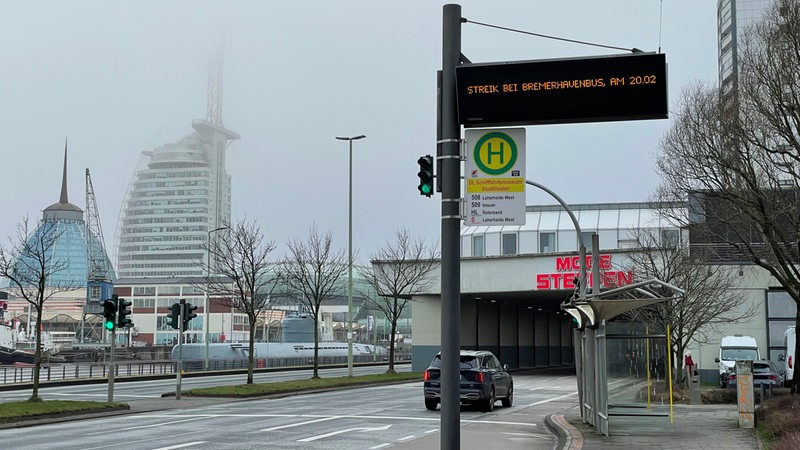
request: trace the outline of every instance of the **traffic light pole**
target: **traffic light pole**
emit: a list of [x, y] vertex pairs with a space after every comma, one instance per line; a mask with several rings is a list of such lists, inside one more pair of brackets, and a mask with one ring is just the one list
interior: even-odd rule
[[461, 6], [456, 4], [445, 4], [443, 8], [443, 22], [441, 96], [440, 108], [442, 161], [441, 184], [442, 188], [441, 225], [441, 358], [442, 362], [441, 379], [440, 449], [445, 450], [460, 450], [460, 333], [460, 255], [461, 191], [460, 183], [461, 165], [459, 156], [460, 133], [457, 112], [455, 73], [461, 57]]
[[115, 363], [115, 331], [113, 328], [111, 331], [111, 338], [109, 363], [108, 376], [108, 402], [113, 402], [114, 383]]
[[181, 387], [182, 365], [182, 348], [184, 329], [184, 322], [183, 317], [184, 311], [185, 299], [180, 299], [179, 319], [178, 352], [178, 358], [176, 370], [176, 393], [175, 397], [177, 401], [181, 399]]

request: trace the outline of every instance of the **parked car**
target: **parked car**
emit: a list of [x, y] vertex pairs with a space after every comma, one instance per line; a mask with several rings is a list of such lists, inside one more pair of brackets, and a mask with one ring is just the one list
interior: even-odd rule
[[[753, 363], [753, 383], [755, 388], [759, 388], [762, 384], [769, 388], [773, 388], [780, 387], [783, 382], [782, 376], [773, 362], [768, 360], [755, 360]], [[725, 378], [725, 386], [735, 389], [737, 384], [735, 366], [723, 375]]]
[[[479, 405], [484, 412], [493, 411], [495, 402], [500, 399], [503, 406], [508, 407], [512, 406], [513, 400], [513, 383], [512, 376], [507, 365], [501, 365], [496, 356], [491, 351], [477, 350], [460, 350], [460, 403]], [[426, 409], [434, 410], [441, 401], [441, 352], [435, 356], [430, 365], [424, 372], [424, 396]]]

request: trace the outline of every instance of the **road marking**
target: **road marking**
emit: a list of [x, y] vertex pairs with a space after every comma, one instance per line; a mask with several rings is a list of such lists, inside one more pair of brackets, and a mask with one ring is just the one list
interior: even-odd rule
[[574, 393], [566, 394], [561, 396], [555, 397], [537, 402], [527, 406], [535, 406], [546, 403], [550, 402], [577, 395], [577, 392], [572, 392]]
[[433, 429], [423, 432], [426, 434], [434, 433], [439, 431], [438, 427], [437, 429]]
[[408, 440], [415, 439], [416, 437], [415, 435], [412, 435], [408, 436], [397, 439], [397, 441], [401, 441], [400, 442]]
[[[141, 429], [157, 427], [161, 427], [167, 425], [197, 420], [205, 418], [211, 418], [208, 416], [201, 416], [197, 417], [192, 417], [166, 422], [161, 422], [153, 424], [121, 428], [115, 429], [114, 432], [121, 431], [125, 431]], [[101, 435], [108, 434], [108, 431], [99, 431], [101, 432], [86, 433], [87, 436]]]
[[374, 450], [390, 446], [391, 445], [393, 445], [389, 443], [386, 443], [371, 447], [370, 446], [369, 450]]
[[[440, 416], [422, 417], [388, 416], [376, 415], [365, 416], [357, 415], [339, 415], [335, 416], [311, 415], [271, 414], [227, 414], [221, 413], [219, 414], [148, 414], [136, 415], [137, 418], [175, 418], [179, 417], [194, 418], [239, 417], [265, 417], [288, 418], [294, 417], [299, 418], [318, 418], [313, 420], [264, 429], [258, 431], [269, 431], [336, 419], [362, 419], [373, 420], [378, 419], [395, 420], [416, 421], [441, 422]], [[466, 423], [498, 425], [514, 425], [536, 427], [537, 424], [528, 423], [490, 420], [482, 420], [462, 419], [460, 423]], [[533, 406], [562, 398], [558, 397], [553, 399], [535, 403], [528, 406]], [[566, 397], [572, 395], [577, 395], [573, 393], [561, 397]]]
[[165, 447], [161, 447], [153, 450], [170, 450], [189, 447], [206, 443], [208, 441], [195, 441], [197, 442], [192, 442], [188, 443]]
[[298, 440], [298, 442], [310, 442], [321, 439], [341, 434], [353, 432], [384, 431], [389, 429], [392, 425], [387, 425], [380, 427], [369, 427], [353, 428], [335, 431], [302, 439]]
[[[324, 417], [314, 420], [307, 421], [290, 424], [258, 430], [258, 431], [262, 432], [269, 431], [273, 431], [288, 428], [310, 424], [316, 423], [333, 420], [340, 418], [342, 416], [332, 416], [328, 417]], [[308, 417], [306, 416], [296, 416], [299, 417]]]

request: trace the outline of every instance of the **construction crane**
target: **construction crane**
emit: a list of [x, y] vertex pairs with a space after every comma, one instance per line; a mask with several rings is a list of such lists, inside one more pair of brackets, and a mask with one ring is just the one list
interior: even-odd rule
[[86, 202], [85, 219], [86, 229], [85, 238], [87, 250], [87, 277], [86, 304], [83, 309], [83, 315], [78, 335], [76, 341], [80, 343], [88, 342], [97, 342], [101, 340], [102, 331], [94, 322], [90, 323], [86, 320], [88, 315], [99, 315], [101, 311], [101, 305], [104, 300], [111, 298], [113, 291], [112, 269], [105, 250], [104, 239], [94, 191], [91, 179], [90, 171], [87, 167], [85, 172], [86, 180]]

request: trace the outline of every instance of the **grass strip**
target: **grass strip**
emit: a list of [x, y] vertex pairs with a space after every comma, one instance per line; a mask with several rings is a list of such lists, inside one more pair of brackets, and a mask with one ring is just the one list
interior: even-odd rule
[[58, 400], [53, 400], [31, 401], [26, 400], [24, 401], [4, 402], [0, 404], [0, 420], [5, 421], [35, 416], [64, 414], [76, 412], [100, 412], [104, 410], [117, 409], [127, 409], [128, 405], [124, 403], [110, 402], [80, 401]]
[[229, 386], [223, 386], [193, 389], [182, 392], [182, 395], [216, 397], [246, 397], [295, 392], [300, 392], [358, 385], [380, 384], [411, 381], [422, 381], [422, 373], [397, 373], [395, 374], [379, 374], [347, 377], [325, 378], [285, 381], [270, 383], [259, 383]]

